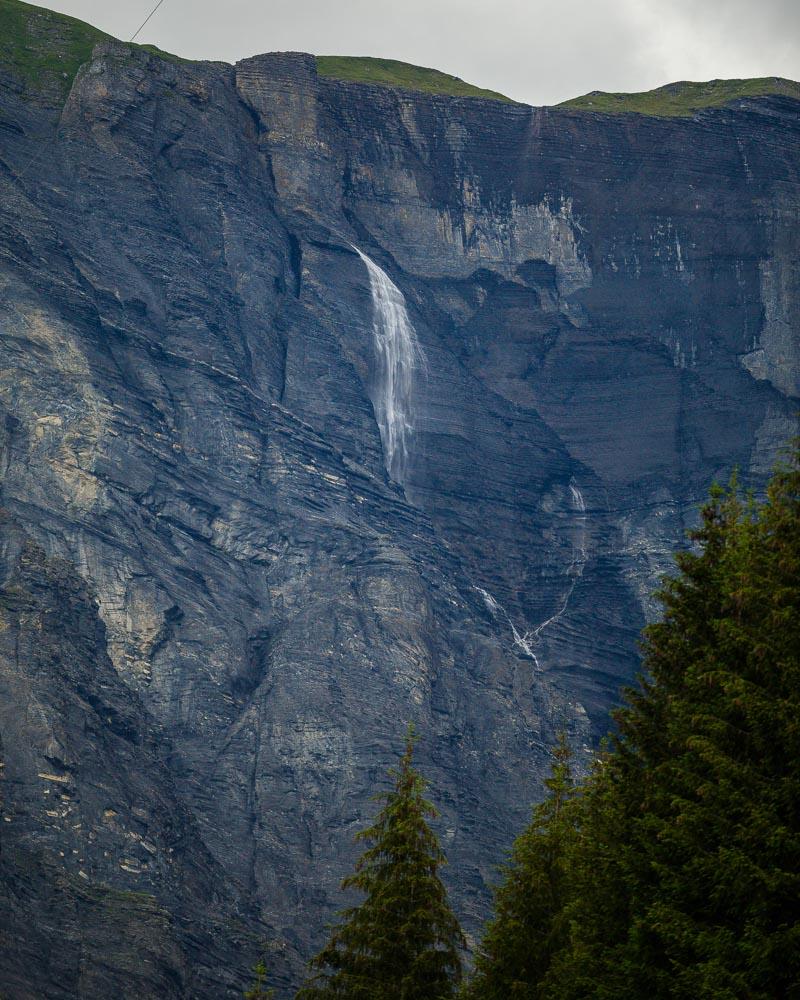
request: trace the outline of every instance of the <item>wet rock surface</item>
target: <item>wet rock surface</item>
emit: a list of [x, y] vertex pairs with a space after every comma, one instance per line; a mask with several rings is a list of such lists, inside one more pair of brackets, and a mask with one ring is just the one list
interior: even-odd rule
[[[0, 874], [11, 903], [0, 911], [0, 991], [15, 997], [237, 997], [266, 936], [279, 984], [288, 992], [341, 900], [337, 888], [409, 718], [421, 729], [420, 765], [431, 781], [456, 909], [472, 933], [485, 913], [494, 868], [538, 796], [555, 732], [566, 725], [576, 746], [590, 748], [637, 663], [636, 635], [652, 610], [649, 595], [710, 483], [736, 465], [756, 489], [796, 425], [798, 377], [800, 118], [796, 101], [765, 98], [683, 119], [606, 116], [431, 96], [317, 79], [311, 56], [262, 56], [236, 65], [176, 64], [109, 42], [81, 70], [63, 108], [29, 100], [12, 79], [0, 92], [0, 281], [3, 538], [0, 649]], [[376, 394], [384, 391], [370, 275], [354, 246], [370, 257], [400, 293], [420, 351], [408, 398], [407, 459], [388, 476]]]

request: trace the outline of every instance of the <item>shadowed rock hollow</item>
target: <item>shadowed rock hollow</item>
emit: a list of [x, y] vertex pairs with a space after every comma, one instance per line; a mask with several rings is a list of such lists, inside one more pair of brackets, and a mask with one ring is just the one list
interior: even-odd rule
[[786, 96], [756, 98], [682, 118], [604, 115], [416, 93], [319, 77], [310, 55], [266, 55], [235, 65], [177, 63], [107, 41], [79, 71], [64, 105], [6, 74], [0, 94], [0, 295], [3, 504], [0, 611], [0, 734], [3, 758], [0, 875], [10, 903], [0, 911], [0, 990], [15, 998], [236, 998], [264, 936], [276, 943], [272, 966], [288, 990], [341, 900], [336, 886], [354, 860], [353, 841], [412, 718], [421, 730], [420, 766], [432, 782], [455, 907], [471, 933], [484, 915], [495, 866], [538, 797], [555, 731], [566, 726], [575, 745], [588, 747], [607, 726], [607, 711], [637, 667], [636, 636], [652, 609], [648, 597], [712, 480], [737, 466], [756, 489], [793, 429], [800, 391], [798, 228], [800, 221], [800, 103]]

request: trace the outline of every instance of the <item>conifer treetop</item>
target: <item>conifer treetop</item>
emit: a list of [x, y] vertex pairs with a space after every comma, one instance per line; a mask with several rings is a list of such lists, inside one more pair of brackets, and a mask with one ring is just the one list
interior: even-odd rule
[[353, 873], [342, 881], [342, 889], [362, 892], [363, 902], [342, 912], [326, 946], [311, 962], [312, 978], [298, 995], [298, 1000], [450, 1000], [461, 977], [461, 952], [466, 945], [460, 927], [449, 906], [446, 891], [437, 872], [446, 861], [437, 837], [427, 822], [437, 816], [434, 805], [424, 797], [426, 782], [412, 765], [417, 736], [409, 726], [403, 755], [398, 766], [389, 772], [394, 786], [376, 798], [384, 804], [372, 824], [357, 835], [357, 840], [369, 845], [357, 862]]

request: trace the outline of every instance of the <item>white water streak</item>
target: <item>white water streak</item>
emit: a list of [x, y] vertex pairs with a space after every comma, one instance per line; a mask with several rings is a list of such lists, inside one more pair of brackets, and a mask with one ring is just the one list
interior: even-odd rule
[[579, 512], [584, 513], [586, 509], [584, 499], [581, 491], [574, 482], [570, 482], [569, 487], [572, 496], [573, 504]]
[[474, 588], [482, 597], [488, 609], [496, 619], [502, 617], [510, 627], [515, 645], [518, 647], [539, 666], [538, 660], [529, 642], [528, 637], [529, 633], [521, 634], [506, 611], [489, 592], [482, 588], [475, 586]]
[[584, 498], [580, 489], [573, 481], [569, 485], [573, 509], [578, 523], [578, 533], [577, 544], [573, 544], [573, 558], [567, 573], [573, 578], [558, 611], [535, 628], [520, 632], [506, 611], [490, 593], [481, 587], [475, 586], [474, 589], [481, 594], [488, 609], [496, 619], [503, 619], [510, 627], [515, 645], [539, 667], [539, 662], [533, 648], [543, 630], [557, 622], [565, 613], [578, 581], [582, 576], [587, 559], [586, 540], [586, 508]]
[[413, 432], [412, 413], [412, 394], [414, 371], [424, 367], [425, 359], [408, 316], [404, 296], [385, 272], [357, 247], [352, 246], [368, 270], [374, 312], [373, 329], [377, 361], [377, 369], [373, 402], [383, 445], [385, 464], [390, 476], [397, 482], [403, 482], [409, 457], [410, 439]]
[[573, 558], [567, 573], [573, 578], [565, 595], [560, 609], [553, 615], [530, 632], [525, 633], [525, 637], [529, 642], [537, 639], [543, 630], [558, 621], [565, 613], [578, 581], [582, 576], [587, 557], [586, 548], [586, 512], [585, 502], [581, 491], [573, 481], [569, 485], [573, 508], [576, 512], [578, 524], [578, 541], [576, 546], [573, 542]]

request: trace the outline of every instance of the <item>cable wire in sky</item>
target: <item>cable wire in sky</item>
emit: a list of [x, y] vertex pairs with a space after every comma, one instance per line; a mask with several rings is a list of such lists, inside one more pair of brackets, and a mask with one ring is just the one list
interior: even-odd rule
[[133, 42], [135, 40], [146, 25], [155, 14], [165, 1], [166, 0], [158, 0], [158, 2], [129, 40], [129, 42]]
[[[137, 37], [146, 25], [166, 0], [158, 0], [155, 6], [148, 15], [136, 31], [128, 41], [132, 43]], [[17, 173], [16, 177], [17, 181], [21, 180], [28, 172], [30, 168], [39, 158], [43, 151], [44, 147], [40, 147], [37, 151], [21, 171]]]

